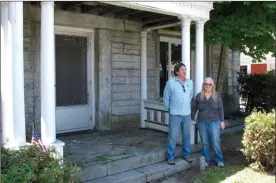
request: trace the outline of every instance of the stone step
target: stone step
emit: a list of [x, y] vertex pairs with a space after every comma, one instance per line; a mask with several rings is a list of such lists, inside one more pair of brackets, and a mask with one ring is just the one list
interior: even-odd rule
[[[90, 166], [83, 169], [79, 172], [79, 176], [81, 177], [83, 181], [86, 181], [108, 176], [124, 172], [135, 169], [153, 164], [167, 160], [166, 159], [166, 151], [165, 149], [161, 149], [161, 150], [153, 152], [147, 153], [141, 155], [115, 161], [107, 164], [97, 165]], [[199, 145], [195, 145], [193, 146], [192, 147], [192, 153], [197, 152], [200, 150], [201, 146]], [[182, 156], [181, 155], [181, 147], [178, 146], [175, 153], [176, 157]]]
[[145, 176], [147, 175], [134, 170], [130, 170], [125, 172], [112, 175], [104, 177], [99, 178], [94, 180], [89, 181], [85, 181], [85, 183], [135, 183], [146, 183], [147, 177]]
[[190, 164], [182, 159], [183, 158], [177, 158], [174, 166], [170, 165], [167, 164], [167, 161], [165, 161], [158, 163], [150, 165], [136, 169], [138, 172], [146, 174], [146, 182], [149, 182], [154, 180], [161, 179], [174, 174], [185, 170], [189, 168], [190, 168]]
[[168, 165], [166, 161], [161, 162], [146, 166], [137, 169], [131, 170], [125, 172], [112, 175], [104, 177], [89, 181], [86, 181], [86, 183], [138, 183], [147, 183], [147, 182], [155, 180], [164, 178], [168, 176], [190, 168], [190, 164], [180, 158], [178, 158], [177, 160], [176, 158], [176, 163], [174, 166], [170, 165]]

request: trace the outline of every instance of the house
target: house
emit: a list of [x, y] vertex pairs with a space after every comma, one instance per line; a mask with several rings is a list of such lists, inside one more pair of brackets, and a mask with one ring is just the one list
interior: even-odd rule
[[[172, 67], [162, 68], [162, 61], [167, 59], [170, 63], [174, 54], [178, 54], [179, 60], [187, 66], [188, 74], [194, 81], [194, 94], [201, 90], [201, 85], [205, 76], [216, 77], [217, 73], [219, 49], [214, 46], [205, 46], [204, 41], [204, 24], [209, 18], [209, 14], [213, 7], [213, 2], [90, 2], [86, 1], [72, 2], [59, 1], [27, 2], [1, 2], [1, 101], [2, 141], [6, 146], [17, 147], [26, 144], [26, 134], [30, 134], [33, 126], [40, 132], [44, 143], [57, 147], [61, 153], [64, 143], [56, 139], [56, 134], [92, 129], [100, 131], [133, 127], [142, 128], [152, 128], [166, 131], [168, 115], [164, 110], [160, 100], [162, 88], [168, 77], [161, 75], [171, 71]], [[226, 69], [227, 86], [233, 89], [233, 83], [235, 83], [234, 70], [239, 68], [239, 53], [229, 52], [229, 65]], [[191, 24], [195, 24], [196, 30], [196, 51], [191, 53], [190, 44], [190, 30]], [[178, 27], [180, 32], [170, 30], [171, 27]], [[160, 72], [162, 79], [160, 83]]]
[[263, 73], [265, 74], [272, 70], [275, 70], [275, 64], [276, 62], [275, 57], [272, 56], [272, 53], [269, 54], [265, 56], [267, 57], [259, 63], [255, 63], [251, 62], [254, 60], [251, 57], [243, 54], [241, 54], [240, 65], [240, 70], [241, 72], [254, 74]]

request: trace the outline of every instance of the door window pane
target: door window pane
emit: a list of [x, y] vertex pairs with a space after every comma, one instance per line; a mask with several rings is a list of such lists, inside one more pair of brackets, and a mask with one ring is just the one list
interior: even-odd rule
[[88, 100], [87, 89], [87, 37], [81, 37], [62, 35], [55, 35], [56, 49], [56, 106], [69, 106], [82, 105], [87, 104]]
[[181, 44], [176, 44], [172, 43], [171, 45], [171, 49], [172, 53], [171, 60], [173, 66], [177, 64], [177, 63], [181, 63], [181, 46], [182, 48]]

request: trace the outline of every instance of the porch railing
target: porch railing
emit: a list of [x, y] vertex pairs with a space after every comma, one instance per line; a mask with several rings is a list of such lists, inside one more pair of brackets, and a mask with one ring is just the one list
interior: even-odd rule
[[[145, 122], [147, 127], [151, 129], [160, 130], [158, 131], [168, 132], [169, 117], [169, 113], [168, 112], [163, 106], [163, 102], [160, 100], [148, 100], [146, 101], [145, 102], [145, 108], [147, 112], [147, 116]], [[191, 144], [195, 144], [200, 143], [200, 140], [198, 132], [196, 126], [195, 127], [196, 122], [193, 120], [192, 119], [191, 135]], [[179, 132], [179, 137], [177, 143], [181, 145], [182, 140], [182, 135], [180, 129]]]

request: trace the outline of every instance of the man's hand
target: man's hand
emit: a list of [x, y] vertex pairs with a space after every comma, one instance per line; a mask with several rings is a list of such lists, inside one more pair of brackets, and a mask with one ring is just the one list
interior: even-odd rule
[[221, 129], [224, 130], [225, 126], [225, 124], [223, 120], [221, 123]]

